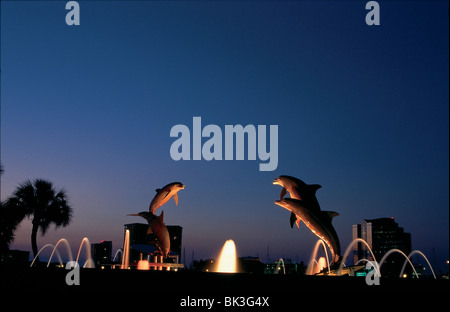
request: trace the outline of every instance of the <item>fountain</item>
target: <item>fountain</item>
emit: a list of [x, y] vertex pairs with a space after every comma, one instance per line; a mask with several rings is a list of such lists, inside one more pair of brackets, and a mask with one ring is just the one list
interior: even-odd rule
[[316, 259], [319, 247], [320, 247], [321, 244], [325, 253], [326, 259], [326, 267], [328, 267], [328, 272], [330, 275], [330, 267], [328, 255], [325, 243], [324, 242], [322, 239], [318, 239], [316, 243], [312, 253], [311, 256], [306, 272], [306, 275], [313, 275], [315, 270], [314, 269], [314, 264], [315, 260], [317, 264], [317, 262]]
[[408, 261], [414, 254], [418, 254], [422, 256], [426, 261], [429, 267], [430, 268], [433, 275], [434, 279], [436, 279], [436, 276], [432, 267], [428, 259], [421, 251], [417, 250], [413, 250], [408, 256], [403, 265], [402, 269], [400, 273], [400, 276], [403, 276], [403, 273], [405, 268]]
[[408, 256], [400, 250], [395, 248], [391, 249], [385, 253], [380, 261], [378, 262], [375, 257], [371, 248], [368, 243], [364, 240], [360, 238], [356, 238], [349, 244], [345, 252], [337, 271], [337, 275], [341, 275], [342, 269], [353, 245], [358, 242], [363, 243], [367, 248], [371, 254], [372, 260], [368, 259], [361, 259], [354, 265], [358, 265], [361, 262], [371, 262], [375, 264], [374, 269], [376, 270], [376, 274], [381, 277], [381, 268], [385, 262], [388, 256], [394, 253], [399, 253], [405, 257], [405, 261], [398, 277], [402, 277], [405, 268], [407, 263], [409, 263], [416, 277], [419, 278], [414, 266], [410, 260], [410, 259], [414, 254], [418, 254], [422, 256], [426, 261], [431, 270], [434, 278], [436, 279], [436, 277], [433, 269], [427, 258], [421, 251], [417, 250], [412, 251]]
[[76, 263], [78, 263], [79, 256], [83, 245], [86, 246], [86, 253], [87, 259], [84, 265], [82, 266], [85, 267], [87, 263], [87, 267], [90, 268], [94, 268], [95, 266], [91, 256], [91, 246], [88, 238], [86, 237], [84, 237], [81, 242], [80, 245], [79, 249], [77, 254]]
[[337, 271], [339, 276], [340, 274], [341, 276], [341, 271], [344, 265], [350, 251], [355, 243], [360, 242], [364, 244], [368, 249], [372, 257], [373, 261], [376, 265], [375, 270], [376, 270], [378, 275], [381, 276], [378, 262], [377, 262], [375, 257], [368, 243], [364, 240], [360, 238], [357, 238], [353, 240], [352, 241], [348, 246], [345, 252], [338, 269]]
[[130, 243], [130, 232], [127, 228], [125, 235], [124, 246], [122, 254], [122, 260], [121, 269], [128, 269], [129, 265], [129, 261]]
[[277, 275], [281, 269], [281, 264], [283, 268], [283, 274], [286, 274], [284, 261], [283, 258], [280, 258], [277, 263], [276, 272]]
[[[47, 244], [45, 245], [41, 248], [40, 249], [37, 254], [34, 258], [30, 265], [31, 268], [38, 257], [41, 252], [45, 249], [49, 247], [51, 247], [54, 251], [54, 245], [50, 244]], [[62, 264], [62, 260], [60, 256], [59, 252], [55, 251], [57, 252], [57, 254], [60, 264]]]
[[325, 257], [320, 257], [318, 261], [316, 263], [316, 267], [318, 272], [320, 272], [326, 268], [328, 268], [328, 271], [330, 271], [330, 267]]
[[148, 260], [140, 260], [137, 265], [137, 270], [150, 270], [150, 264]]
[[[50, 246], [52, 248], [52, 252], [49, 259], [47, 263], [48, 268], [55, 253], [58, 258], [59, 264], [63, 267], [63, 262], [59, 252], [58, 253], [57, 247], [63, 242], [66, 248], [69, 259], [68, 261], [73, 261], [73, 257], [70, 244], [66, 238], [62, 238], [55, 245], [49, 244], [44, 245], [38, 252], [31, 263], [30, 267], [32, 267], [37, 258], [42, 251]], [[91, 246], [89, 241], [87, 237], [84, 237], [81, 241], [76, 260], [76, 264], [78, 262], [81, 250], [83, 245], [85, 246], [87, 259], [83, 267], [91, 268], [95, 267], [94, 263], [91, 257]]]
[[120, 252], [121, 256], [123, 256], [123, 251], [122, 249], [118, 249], [115, 253], [115, 254], [112, 260], [113, 264], [115, 262], [117, 257]]
[[[394, 248], [385, 253], [382, 258], [379, 265], [379, 269], [381, 272], [381, 268], [388, 256], [393, 253], [398, 253], [404, 256], [411, 266], [417, 278], [418, 278], [418, 275], [413, 265], [407, 255], [400, 250]], [[403, 269], [399, 276], [399, 277], [403, 277], [402, 276]], [[381, 274], [380, 275], [381, 277]]]
[[[63, 238], [59, 240], [54, 247], [47, 264], [47, 267], [49, 267], [51, 260], [55, 251], [59, 254], [56, 248], [58, 247], [60, 243], [64, 243], [66, 247], [66, 250], [69, 258], [69, 262], [73, 260], [72, 251], [71, 251], [69, 242], [64, 238]], [[58, 256], [60, 264], [61, 266], [62, 264], [61, 258], [62, 257]]]
[[225, 243], [222, 249], [219, 257], [217, 266], [215, 270], [215, 272], [224, 273], [236, 273], [237, 271], [237, 265], [236, 248], [235, 244], [233, 240], [229, 239]]

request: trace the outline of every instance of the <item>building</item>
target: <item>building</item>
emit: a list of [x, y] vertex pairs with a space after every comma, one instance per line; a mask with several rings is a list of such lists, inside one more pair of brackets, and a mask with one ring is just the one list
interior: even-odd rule
[[112, 242], [110, 241], [101, 241], [100, 243], [96, 243], [91, 245], [91, 255], [96, 267], [99, 266], [106, 264], [110, 264], [111, 262], [112, 248]]
[[240, 263], [239, 262], [240, 271], [247, 273], [257, 274], [261, 274], [264, 273], [265, 266], [263, 262], [262, 264], [260, 257], [254, 257], [249, 256], [245, 257], [239, 257]]
[[304, 274], [306, 269], [306, 268], [303, 262], [299, 263], [294, 262], [290, 259], [282, 260], [284, 259], [279, 259], [279, 260], [275, 262], [271, 262], [264, 264], [264, 274]]
[[[146, 234], [149, 228], [149, 224], [138, 223], [124, 224], [124, 238], [127, 229], [130, 231], [130, 263], [139, 261], [141, 259], [147, 259], [149, 255], [154, 253], [157, 249], [155, 243], [157, 239], [154, 233]], [[182, 227], [177, 225], [168, 225], [167, 227], [170, 238], [170, 256], [176, 257], [179, 264], [181, 261], [182, 239]]]
[[[399, 249], [407, 255], [411, 252], [411, 233], [405, 233], [402, 227], [399, 227], [393, 218], [380, 218], [378, 219], [365, 219], [359, 224], [353, 225], [353, 239], [360, 238], [366, 241], [372, 251], [376, 261], [380, 261], [383, 256], [391, 249]], [[397, 254], [391, 254], [383, 265], [384, 275], [398, 275], [405, 260], [404, 256]], [[369, 250], [365, 244], [359, 242], [353, 245], [353, 259], [355, 264], [362, 259], [366, 259], [372, 261], [374, 260]]]

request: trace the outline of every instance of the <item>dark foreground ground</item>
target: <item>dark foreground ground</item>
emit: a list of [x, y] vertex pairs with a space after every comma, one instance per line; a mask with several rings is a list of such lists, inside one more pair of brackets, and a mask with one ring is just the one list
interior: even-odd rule
[[[80, 269], [79, 280], [80, 285], [67, 286], [66, 281], [66, 275], [70, 270], [51, 268], [15, 268], [2, 266], [0, 270], [0, 284], [2, 292], [9, 291], [16, 293], [24, 291], [44, 291], [48, 294], [64, 292], [68, 293], [77, 292], [105, 292], [132, 293], [145, 292], [146, 298], [165, 299], [171, 300], [153, 300], [153, 306], [163, 302], [165, 308], [174, 308], [181, 309], [184, 304], [206, 304], [206, 301], [197, 301], [204, 298], [215, 299], [215, 304], [211, 309], [230, 307], [225, 305], [255, 304], [257, 298], [259, 304], [258, 309], [267, 308], [267, 303], [271, 307], [297, 303], [304, 300], [308, 300], [308, 293], [323, 294], [334, 294], [343, 298], [379, 296], [380, 292], [411, 292], [428, 293], [433, 292], [435, 298], [442, 298], [444, 294], [436, 294], [450, 291], [450, 280], [437, 279], [386, 279], [380, 278], [380, 286], [367, 286], [364, 277], [336, 277], [289, 275], [272, 275], [240, 273], [236, 274], [226, 274], [185, 271], [174, 272], [156, 271]], [[237, 298], [234, 302], [226, 297]], [[323, 296], [325, 302], [329, 296]], [[199, 309], [198, 305], [195, 310]]]

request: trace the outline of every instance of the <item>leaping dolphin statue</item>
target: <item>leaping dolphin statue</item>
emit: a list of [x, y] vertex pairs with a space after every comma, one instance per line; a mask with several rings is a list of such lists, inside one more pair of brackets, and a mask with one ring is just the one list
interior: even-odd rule
[[273, 180], [273, 184], [282, 186], [283, 188], [280, 195], [280, 200], [282, 200], [289, 191], [291, 198], [302, 200], [306, 201], [315, 206], [310, 208], [316, 208], [320, 209], [318, 202], [315, 195], [316, 191], [321, 188], [321, 185], [315, 184], [307, 184], [303, 181], [297, 178], [285, 175], [282, 175], [277, 178]]
[[178, 204], [178, 197], [177, 192], [180, 190], [186, 188], [184, 187], [186, 186], [179, 182], [174, 182], [165, 186], [161, 189], [157, 189], [156, 191], [157, 193], [154, 197], [150, 204], [149, 209], [150, 213], [154, 214], [156, 210], [157, 209], [165, 204], [172, 196], [174, 199], [177, 206]]
[[[320, 211], [320, 206], [317, 199], [315, 195], [316, 191], [321, 188], [321, 185], [315, 184], [307, 184], [301, 180], [290, 176], [282, 175], [277, 178], [273, 180], [273, 184], [282, 186], [282, 190], [280, 194], [280, 200], [282, 200], [288, 191], [291, 198], [301, 200], [307, 205], [309, 209], [312, 209], [316, 211]], [[292, 211], [291, 215], [290, 220], [291, 229], [296, 220], [296, 215]]]
[[170, 238], [168, 230], [164, 222], [164, 211], [162, 211], [160, 216], [157, 216], [150, 212], [143, 211], [137, 214], [130, 214], [127, 216], [139, 216], [147, 220], [149, 227], [147, 233], [147, 235], [153, 232], [156, 236], [158, 241], [157, 241], [156, 245], [159, 250], [164, 258], [166, 258], [170, 251]]
[[305, 224], [312, 232], [326, 243], [332, 252], [332, 264], [333, 264], [339, 261], [341, 252], [339, 239], [335, 230], [331, 223], [332, 222], [332, 218], [339, 215], [337, 212], [329, 211], [319, 211], [309, 208], [304, 201], [292, 198], [283, 198], [285, 199], [275, 201], [276, 204], [290, 211], [296, 216], [296, 222], [298, 227], [302, 220]]

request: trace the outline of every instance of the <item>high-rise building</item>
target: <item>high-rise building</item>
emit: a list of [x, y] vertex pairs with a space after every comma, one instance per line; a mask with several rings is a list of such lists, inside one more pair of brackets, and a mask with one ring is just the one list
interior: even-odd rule
[[111, 262], [112, 246], [112, 242], [110, 241], [102, 241], [99, 243], [91, 244], [91, 255], [96, 267], [101, 265], [104, 264], [110, 264]]
[[[393, 218], [380, 218], [378, 219], [365, 219], [359, 224], [353, 225], [353, 239], [360, 238], [366, 241], [372, 251], [376, 261], [380, 261], [383, 256], [390, 250], [394, 248], [403, 251], [407, 256], [411, 251], [411, 233], [405, 233], [402, 227], [399, 227]], [[383, 266], [384, 275], [399, 273], [405, 260], [403, 256], [396, 254], [394, 254], [388, 257], [387, 262]], [[374, 260], [369, 250], [365, 244], [359, 242], [353, 245], [353, 259], [355, 265], [360, 259]]]

